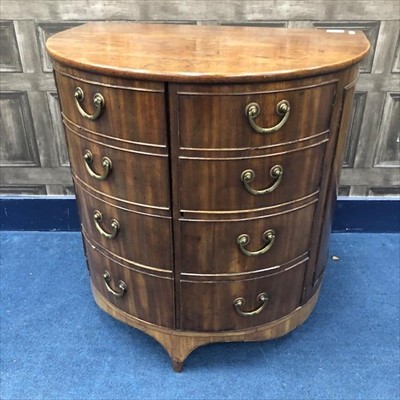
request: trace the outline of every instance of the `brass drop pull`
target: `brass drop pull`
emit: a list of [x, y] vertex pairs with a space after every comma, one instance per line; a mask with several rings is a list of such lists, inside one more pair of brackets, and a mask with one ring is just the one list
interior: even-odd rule
[[253, 102], [248, 104], [245, 109], [245, 113], [248, 119], [250, 124], [254, 130], [258, 133], [264, 134], [271, 133], [278, 131], [285, 124], [289, 117], [290, 111], [290, 104], [288, 100], [283, 100], [278, 102], [276, 106], [276, 113], [281, 116], [284, 116], [278, 124], [274, 126], [269, 128], [265, 128], [261, 127], [256, 124], [255, 119], [259, 116], [260, 112], [260, 107], [258, 103]]
[[251, 251], [246, 249], [245, 246], [247, 246], [250, 242], [250, 236], [247, 234], [242, 234], [238, 236], [237, 240], [237, 244], [238, 244], [241, 251], [247, 256], [255, 256], [264, 254], [269, 250], [270, 250], [275, 240], [276, 234], [275, 236], [275, 231], [272, 229], [267, 229], [263, 234], [263, 238], [266, 243], [267, 243], [263, 248], [257, 251]]
[[108, 177], [110, 173], [112, 168], [112, 163], [109, 157], [103, 157], [102, 160], [102, 165], [104, 169], [104, 174], [100, 175], [96, 173], [91, 169], [90, 165], [93, 161], [93, 156], [90, 150], [86, 150], [83, 156], [86, 169], [91, 177], [95, 178], [95, 179], [103, 181], [104, 180]]
[[270, 175], [275, 181], [271, 186], [264, 189], [259, 190], [251, 188], [249, 184], [254, 180], [255, 176], [255, 172], [251, 169], [244, 170], [241, 175], [241, 179], [245, 187], [248, 192], [254, 195], [262, 195], [273, 192], [279, 185], [282, 179], [283, 173], [283, 167], [279, 165], [274, 165], [270, 170]]
[[108, 239], [113, 239], [116, 237], [120, 227], [119, 223], [116, 219], [112, 219], [111, 222], [112, 233], [107, 232], [101, 227], [99, 223], [103, 220], [103, 216], [101, 212], [97, 210], [95, 210], [93, 217], [96, 228], [101, 235]]
[[93, 101], [95, 108], [96, 106], [96, 111], [93, 115], [89, 114], [81, 107], [80, 102], [82, 102], [84, 98], [84, 93], [82, 89], [83, 88], [77, 87], [75, 90], [74, 96], [75, 100], [75, 103], [81, 115], [86, 118], [93, 121], [100, 117], [100, 116], [103, 111], [105, 105], [105, 101], [103, 96], [99, 93], [95, 93], [93, 97]]
[[103, 277], [106, 288], [108, 292], [119, 298], [123, 296], [126, 292], [127, 291], [127, 287], [125, 282], [121, 280], [118, 281], [118, 286], [119, 290], [118, 292], [113, 289], [110, 285], [111, 281], [111, 277], [109, 271], [105, 270], [103, 274]]
[[269, 295], [265, 292], [261, 292], [257, 297], [257, 299], [260, 304], [260, 306], [256, 309], [252, 311], [243, 311], [241, 308], [244, 306], [245, 302], [244, 298], [240, 297], [235, 299], [233, 304], [234, 304], [236, 311], [241, 315], [247, 317], [256, 315], [262, 312], [266, 306], [269, 299]]

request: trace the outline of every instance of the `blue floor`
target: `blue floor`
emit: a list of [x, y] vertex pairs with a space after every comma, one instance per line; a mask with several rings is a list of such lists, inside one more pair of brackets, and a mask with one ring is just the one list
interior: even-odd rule
[[154, 340], [142, 333], [115, 320], [97, 308], [92, 298], [79, 233], [1, 232], [1, 400], [34, 399], [238, 399], [390, 399], [399, 399], [399, 271], [400, 267], [399, 236], [394, 234], [333, 234], [331, 241], [331, 254], [340, 257], [339, 261], [330, 261], [318, 304], [307, 322], [286, 337], [269, 342], [251, 343], [213, 344], [198, 349], [186, 360], [184, 373], [178, 374], [172, 372], [167, 354]]

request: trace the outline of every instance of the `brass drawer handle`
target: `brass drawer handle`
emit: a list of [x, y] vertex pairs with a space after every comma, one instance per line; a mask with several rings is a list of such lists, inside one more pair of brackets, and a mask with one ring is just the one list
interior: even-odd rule
[[104, 174], [100, 175], [96, 173], [91, 169], [90, 165], [93, 161], [93, 156], [90, 150], [86, 150], [83, 157], [86, 169], [91, 177], [95, 178], [95, 179], [103, 181], [104, 180], [108, 177], [110, 173], [112, 168], [112, 163], [109, 157], [103, 157], [102, 160], [102, 165], [104, 169]]
[[81, 107], [80, 102], [83, 101], [84, 97], [84, 93], [81, 87], [76, 87], [74, 95], [75, 101], [75, 103], [81, 115], [86, 118], [93, 121], [100, 117], [100, 116], [103, 111], [105, 105], [105, 101], [103, 96], [99, 93], [95, 93], [93, 97], [93, 101], [95, 108], [96, 106], [96, 111], [93, 115], [89, 114]]
[[93, 216], [96, 228], [100, 234], [108, 239], [113, 239], [116, 237], [120, 227], [119, 223], [116, 219], [112, 219], [111, 222], [112, 233], [109, 233], [104, 230], [103, 229], [100, 225], [99, 222], [101, 222], [103, 218], [103, 216], [101, 212], [97, 210], [96, 209]]
[[240, 307], [244, 306], [245, 302], [244, 298], [240, 297], [235, 299], [233, 304], [234, 304], [236, 311], [241, 315], [247, 317], [256, 315], [262, 312], [266, 306], [269, 299], [268, 293], [264, 292], [262, 293], [258, 294], [257, 299], [260, 304], [260, 306], [256, 309], [252, 311], [243, 311]]
[[110, 286], [111, 278], [109, 271], [105, 270], [103, 274], [103, 277], [106, 288], [108, 292], [119, 298], [124, 296], [127, 290], [127, 287], [124, 281], [120, 280], [118, 282], [118, 287], [120, 291], [116, 291]]
[[270, 250], [275, 240], [276, 234], [275, 236], [275, 231], [272, 229], [267, 229], [263, 234], [263, 238], [264, 240], [267, 244], [261, 249], [257, 251], [249, 251], [244, 247], [250, 243], [250, 236], [247, 234], [243, 234], [239, 235], [237, 239], [237, 243], [239, 246], [241, 251], [247, 256], [255, 256], [264, 254], [269, 250]]
[[244, 170], [241, 175], [241, 179], [245, 187], [248, 192], [254, 195], [262, 195], [273, 192], [279, 185], [282, 179], [283, 173], [283, 167], [279, 165], [274, 165], [270, 170], [270, 176], [276, 181], [271, 186], [264, 189], [257, 190], [250, 187], [249, 184], [254, 180], [255, 176], [255, 172], [251, 169]]
[[254, 119], [259, 116], [260, 112], [260, 107], [258, 103], [253, 102], [248, 104], [245, 109], [245, 113], [248, 119], [250, 124], [255, 131], [262, 134], [271, 133], [278, 131], [286, 122], [288, 120], [290, 112], [290, 104], [288, 100], [283, 100], [278, 102], [276, 106], [276, 111], [278, 115], [283, 116], [280, 122], [276, 125], [272, 127], [268, 128], [264, 128], [257, 125]]

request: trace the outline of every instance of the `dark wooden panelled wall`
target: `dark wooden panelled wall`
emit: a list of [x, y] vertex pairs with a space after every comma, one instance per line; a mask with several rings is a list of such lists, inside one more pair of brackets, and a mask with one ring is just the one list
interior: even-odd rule
[[65, 1], [61, 0], [1, 0], [0, 5], [0, 22], [1, 70], [0, 95], [1, 112], [0, 133], [1, 137], [0, 158], [1, 174], [0, 191], [4, 194], [73, 194], [67, 153], [50, 59], [45, 50], [45, 40], [55, 33], [89, 21], [118, 20], [195, 24], [245, 25], [267, 27], [351, 29], [364, 32], [371, 44], [370, 54], [362, 63], [350, 117], [349, 136], [346, 142], [339, 194], [358, 196], [390, 196], [399, 194], [399, 130], [398, 117], [400, 110], [399, 74], [400, 70], [399, 35], [399, 0], [312, 0], [308, 1], [286, 0], [277, 1], [235, 0], [224, 2], [201, 0], [184, 0], [180, 1], [158, 0], [139, 1], [90, 0], [90, 7], [86, 0]]

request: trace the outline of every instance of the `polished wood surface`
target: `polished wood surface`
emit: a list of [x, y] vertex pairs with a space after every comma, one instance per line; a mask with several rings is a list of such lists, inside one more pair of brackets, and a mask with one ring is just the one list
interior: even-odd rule
[[[92, 240], [85, 238], [85, 245], [91, 279], [93, 284], [102, 295], [110, 302], [123, 311], [140, 319], [162, 326], [172, 328], [174, 325], [174, 306], [173, 280], [171, 276], [157, 275], [157, 271], [150, 271], [146, 273], [137, 272], [110, 258], [101, 253]], [[126, 292], [120, 297], [110, 292], [107, 288], [103, 275], [105, 271], [109, 272], [111, 277], [109, 287], [117, 293], [123, 293], [118, 286], [120, 280], [126, 285]]]
[[[328, 76], [305, 80], [263, 84], [213, 86], [215, 85], [182, 85], [172, 86], [178, 97], [178, 103], [174, 117], [178, 119], [179, 139], [179, 145], [181, 149], [218, 150], [229, 149], [230, 151], [239, 150], [252, 150], [256, 148], [268, 150], [279, 144], [292, 143], [326, 132], [329, 128], [332, 109], [335, 99], [337, 82], [334, 76]], [[286, 123], [276, 132], [272, 134], [262, 134], [256, 133], [249, 123], [245, 110], [247, 105], [254, 102], [258, 103], [261, 109], [260, 114], [256, 119], [258, 126], [269, 127], [276, 125], [283, 118], [276, 113], [276, 106], [282, 99], [290, 102], [290, 112]]]
[[[76, 194], [78, 201], [78, 207], [83, 229], [114, 257], [128, 260], [134, 263], [139, 267], [150, 270], [172, 270], [173, 266], [172, 251], [172, 229], [170, 217], [158, 217], [151, 215], [142, 214], [131, 209], [125, 209], [120, 207], [116, 207], [103, 198], [93, 195], [83, 187], [74, 179]], [[118, 220], [119, 226], [118, 232], [114, 239], [109, 239], [103, 236], [97, 228], [94, 219], [94, 215], [97, 210], [103, 215], [103, 220], [98, 223], [105, 232], [112, 233], [112, 219]]]
[[[247, 328], [264, 324], [278, 319], [288, 314], [300, 305], [302, 294], [302, 286], [298, 283], [303, 281], [306, 265], [306, 261], [286, 271], [260, 278], [230, 281], [193, 281], [182, 280], [182, 325], [180, 329], [196, 331], [227, 331]], [[245, 302], [242, 308], [246, 313], [259, 309], [260, 303], [257, 298], [260, 293], [266, 293], [268, 297], [265, 308], [260, 313], [253, 316], [243, 316], [239, 314], [233, 305], [234, 300], [241, 297]], [[201, 302], [195, 300], [201, 298]]]
[[[65, 121], [65, 131], [70, 153], [71, 168], [73, 173], [81, 185], [106, 197], [110, 201], [118, 200], [125, 203], [125, 207], [130, 208], [141, 207], [153, 208], [155, 212], [166, 211], [170, 210], [169, 179], [169, 161], [167, 155], [140, 151], [135, 145], [128, 148], [118, 147], [116, 142], [85, 132]], [[90, 175], [86, 165], [98, 175], [104, 174], [106, 170], [102, 164], [103, 157], [108, 157], [113, 165], [108, 175], [104, 180], [100, 180]], [[93, 161], [89, 163], [83, 158], [87, 151], [91, 152]]]
[[[358, 64], [370, 46], [362, 33], [245, 28], [199, 27], [94, 23], [55, 35], [48, 42], [48, 49], [55, 62], [55, 71], [93, 292], [98, 305], [117, 318], [152, 335], [167, 349], [176, 370], [182, 369], [183, 361], [194, 348], [214, 341], [261, 340], [280, 336], [292, 330], [308, 316], [316, 301], [326, 265], [330, 229], [354, 86], [358, 73]], [[96, 119], [83, 115], [97, 113], [93, 98], [97, 92], [104, 97], [105, 105]], [[252, 119], [245, 108], [252, 103], [259, 104], [260, 114]], [[112, 167], [105, 178], [92, 176], [104, 174], [103, 156], [112, 160]], [[73, 94], [79, 85], [86, 95], [77, 102]], [[244, 183], [243, 172], [254, 170], [254, 180]], [[291, 107], [278, 114], [277, 105], [283, 101]], [[79, 36], [81, 48], [92, 42], [87, 51], [79, 51], [75, 42]], [[237, 239], [245, 234], [251, 241], [241, 246]], [[279, 178], [270, 171], [276, 165], [283, 171]], [[270, 191], [258, 194], [253, 191], [272, 187]], [[90, 163], [83, 156], [89, 150], [91, 154]], [[275, 236], [263, 236], [269, 230], [273, 230]], [[238, 298], [243, 298], [243, 305], [234, 304]], [[97, 211], [103, 216], [101, 220], [94, 218]], [[122, 296], [121, 281], [127, 286]]]
[[[130, 81], [100, 76], [90, 73], [79, 72], [67, 67], [62, 66], [56, 63], [54, 68], [57, 87], [60, 94], [60, 100], [63, 116], [79, 127], [85, 128], [100, 138], [107, 137], [118, 139], [120, 143], [127, 141], [136, 145], [145, 144], [149, 151], [154, 146], [165, 148], [167, 144], [164, 85], [160, 83], [152, 82]], [[93, 121], [82, 116], [76, 107], [74, 93], [78, 86], [84, 91], [84, 98], [80, 105], [89, 114], [93, 114], [96, 110], [93, 103], [93, 98], [96, 93], [102, 94], [105, 102], [104, 110], [99, 118]]]
[[244, 27], [178, 25], [108, 23], [90, 23], [52, 36], [46, 43], [47, 51], [56, 61], [81, 69], [112, 75], [133, 78], [168, 81], [222, 82], [275, 80], [321, 74], [348, 67], [360, 61], [366, 54], [370, 46], [363, 33], [356, 31], [331, 32], [316, 30]]
[[[182, 238], [181, 247], [181, 271], [200, 274], [211, 274], [234, 273], [260, 270], [290, 261], [308, 251], [311, 239], [311, 231], [315, 210], [316, 198], [305, 204], [302, 208], [290, 210], [277, 215], [261, 216], [253, 219], [233, 220], [180, 220], [180, 226]], [[249, 250], [256, 251], [264, 247], [266, 243], [263, 237], [263, 233], [272, 228], [275, 232], [275, 240], [271, 248], [264, 254], [256, 256], [246, 256], [240, 249], [237, 243], [238, 236], [242, 234], [248, 234], [251, 242], [245, 247]]]
[[[274, 149], [272, 153], [262, 157], [215, 158], [211, 159], [197, 157], [192, 159], [188, 158], [180, 159], [181, 171], [180, 179], [181, 191], [180, 205], [182, 214], [194, 212], [210, 213], [214, 215], [240, 212], [265, 211], [274, 212], [273, 209], [284, 203], [295, 203], [300, 199], [318, 193], [322, 169], [322, 164], [327, 140], [326, 136], [309, 146], [302, 148], [281, 149], [281, 151]], [[283, 171], [281, 180], [274, 190], [258, 196], [248, 191], [241, 178], [243, 172], [250, 169], [255, 172], [254, 180], [248, 184], [249, 188], [260, 190], [272, 187], [278, 180], [271, 176], [271, 169], [275, 166], [281, 166]], [[209, 190], [204, 190], [205, 186]]]

